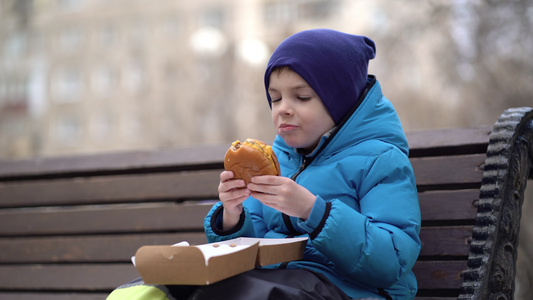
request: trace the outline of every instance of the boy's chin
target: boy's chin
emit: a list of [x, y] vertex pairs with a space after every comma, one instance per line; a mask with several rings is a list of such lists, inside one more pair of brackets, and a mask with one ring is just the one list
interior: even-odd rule
[[311, 151], [315, 149], [317, 145], [317, 143], [313, 143], [305, 142], [294, 139], [292, 139], [288, 137], [287, 138], [282, 136], [283, 139], [288, 146], [296, 149], [300, 149], [304, 151], [305, 152]]

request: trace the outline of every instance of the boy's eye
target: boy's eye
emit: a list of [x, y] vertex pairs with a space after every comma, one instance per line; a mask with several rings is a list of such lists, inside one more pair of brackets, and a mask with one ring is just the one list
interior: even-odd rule
[[298, 96], [300, 97], [296, 97], [301, 101], [307, 101], [311, 99], [311, 97], [307, 96]]
[[272, 98], [271, 101], [273, 103], [281, 101], [281, 98]]

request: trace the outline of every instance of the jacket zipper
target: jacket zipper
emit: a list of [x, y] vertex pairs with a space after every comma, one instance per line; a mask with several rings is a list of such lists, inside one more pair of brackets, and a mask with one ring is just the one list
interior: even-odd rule
[[298, 170], [291, 178], [294, 182], [298, 176], [305, 170], [310, 163], [311, 159], [307, 158], [308, 157], [303, 157], [303, 158], [302, 162]]

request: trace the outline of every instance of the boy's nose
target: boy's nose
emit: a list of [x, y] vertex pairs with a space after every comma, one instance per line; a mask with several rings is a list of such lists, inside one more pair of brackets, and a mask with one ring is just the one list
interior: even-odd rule
[[292, 107], [289, 102], [288, 100], [284, 101], [281, 101], [279, 108], [279, 114], [282, 115], [287, 115], [292, 114]]

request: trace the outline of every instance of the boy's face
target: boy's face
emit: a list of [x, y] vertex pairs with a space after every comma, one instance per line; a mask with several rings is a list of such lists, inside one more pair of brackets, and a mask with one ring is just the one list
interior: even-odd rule
[[275, 70], [271, 74], [268, 92], [272, 100], [272, 119], [278, 135], [282, 137], [287, 145], [296, 148], [301, 148], [311, 151], [316, 147], [322, 135], [335, 126], [334, 122], [323, 104], [321, 99], [302, 77], [295, 72], [287, 68]]

